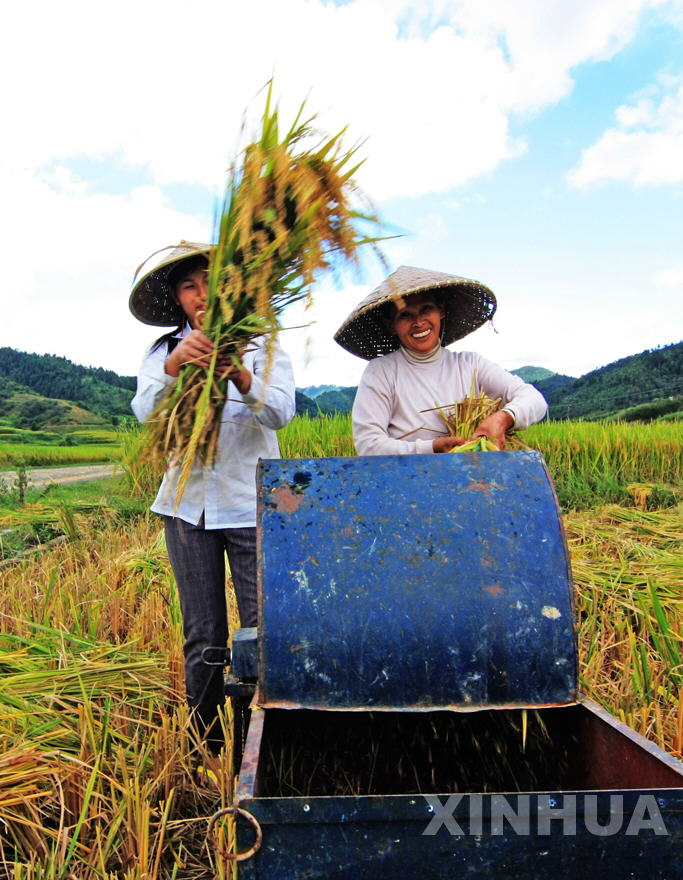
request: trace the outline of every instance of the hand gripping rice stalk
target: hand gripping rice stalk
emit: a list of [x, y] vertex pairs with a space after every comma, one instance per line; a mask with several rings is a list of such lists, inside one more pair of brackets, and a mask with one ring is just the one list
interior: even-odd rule
[[259, 138], [246, 147], [230, 172], [218, 225], [218, 241], [210, 260], [207, 303], [202, 330], [214, 343], [214, 353], [209, 368], [188, 364], [183, 367], [177, 383], [149, 422], [148, 452], [181, 468], [175, 501], [180, 500], [195, 458], [209, 466], [213, 463], [228, 382], [220, 376], [222, 362], [236, 364], [251, 339], [264, 335], [267, 348], [266, 365], [272, 359], [276, 335], [281, 328], [280, 317], [286, 306], [302, 299], [311, 300], [311, 285], [321, 272], [357, 262], [358, 247], [370, 243], [379, 255], [377, 243], [380, 239], [363, 233], [360, 227], [379, 228], [379, 220], [369, 207], [362, 212], [354, 204], [368, 205], [352, 178], [361, 163], [353, 161], [357, 148], [345, 150], [341, 144], [345, 129], [309, 148], [314, 117], [303, 119], [304, 103], [286, 134], [280, 135], [278, 107], [271, 104], [272, 82], [267, 94]]
[[[502, 402], [501, 398], [491, 399], [482, 391], [476, 394], [473, 380], [470, 395], [455, 403], [435, 407], [447, 430], [447, 435], [471, 438], [483, 420], [499, 410]], [[481, 436], [471, 440], [460, 446], [455, 447], [450, 451], [456, 453], [492, 451], [500, 451], [498, 446], [486, 436]], [[529, 449], [524, 443], [512, 434], [508, 434], [506, 439], [507, 447], [515, 449]]]

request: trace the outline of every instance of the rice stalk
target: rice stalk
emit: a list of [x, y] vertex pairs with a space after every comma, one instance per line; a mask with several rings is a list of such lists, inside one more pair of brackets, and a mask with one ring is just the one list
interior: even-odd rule
[[180, 469], [175, 501], [180, 499], [195, 461], [212, 465], [228, 383], [223, 374], [227, 365], [238, 364], [254, 338], [266, 338], [266, 380], [284, 308], [302, 299], [311, 302], [311, 286], [321, 273], [345, 265], [357, 265], [359, 247], [370, 243], [376, 250], [378, 238], [363, 233], [362, 223], [377, 227], [379, 220], [369, 208], [362, 212], [356, 205], [365, 202], [353, 178], [360, 163], [355, 162], [357, 147], [345, 149], [342, 144], [345, 129], [312, 145], [314, 117], [304, 118], [304, 103], [289, 129], [281, 135], [278, 105], [272, 104], [272, 81], [268, 89], [259, 137], [246, 148], [230, 170], [217, 231], [217, 242], [210, 256], [207, 301], [202, 330], [215, 345], [208, 369], [192, 363], [184, 366], [176, 384], [149, 421], [147, 453], [157, 460], [169, 460]]
[[445, 426], [449, 435], [465, 438], [471, 438], [481, 422], [487, 417], [498, 410], [502, 402], [500, 398], [493, 400], [482, 390], [476, 395], [473, 381], [473, 386], [468, 396], [452, 404], [442, 405], [434, 407]]
[[[499, 410], [502, 402], [502, 398], [492, 399], [483, 391], [475, 392], [475, 379], [473, 378], [470, 394], [455, 403], [437, 406], [420, 412], [436, 411], [444, 424], [448, 436], [463, 438], [473, 438], [449, 451], [456, 453], [499, 451], [498, 445], [485, 436], [473, 437], [480, 424], [488, 417]], [[526, 445], [512, 433], [507, 434], [506, 443], [509, 448], [528, 449]]]

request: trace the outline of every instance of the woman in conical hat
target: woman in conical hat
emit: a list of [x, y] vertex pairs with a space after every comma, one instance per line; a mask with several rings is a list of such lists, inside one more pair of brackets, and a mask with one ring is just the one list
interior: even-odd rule
[[335, 340], [349, 352], [370, 361], [360, 381], [352, 412], [354, 441], [359, 455], [442, 453], [472, 438], [458, 438], [446, 435], [443, 423], [434, 407], [484, 392], [492, 399], [502, 399], [501, 408], [482, 421], [473, 437], [487, 436], [501, 448], [505, 446], [505, 434], [513, 427], [522, 429], [543, 418], [547, 409], [546, 401], [535, 388], [474, 352], [453, 352], [444, 347], [472, 332], [492, 317], [496, 308], [496, 298], [489, 288], [479, 282], [440, 272], [401, 266], [356, 307], [335, 334]]
[[[259, 459], [280, 457], [276, 432], [290, 421], [295, 412], [295, 391], [291, 361], [276, 342], [269, 357], [262, 339], [255, 339], [241, 358], [241, 367], [231, 367], [222, 374], [229, 380], [214, 465], [206, 468], [196, 461], [184, 492], [176, 508], [175, 501], [178, 466], [169, 467], [151, 510], [163, 516], [167, 547], [179, 595], [183, 618], [186, 691], [197, 728], [212, 752], [218, 753], [225, 742], [218, 715], [224, 700], [223, 668], [220, 662], [228, 641], [225, 556], [227, 552], [242, 627], [257, 625], [256, 554], [256, 466]], [[145, 422], [174, 383], [184, 362], [209, 366], [214, 343], [201, 330], [206, 301], [211, 245], [183, 241], [155, 253], [136, 270], [129, 302], [131, 313], [143, 323], [174, 328], [157, 339], [146, 353], [138, 376], [137, 391], [131, 405], [138, 420]]]

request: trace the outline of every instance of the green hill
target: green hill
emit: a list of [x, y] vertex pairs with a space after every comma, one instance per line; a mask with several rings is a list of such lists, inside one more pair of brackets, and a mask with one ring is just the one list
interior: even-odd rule
[[314, 386], [313, 389], [296, 389], [296, 414], [306, 414], [314, 416], [320, 414], [347, 413], [351, 411], [357, 388], [356, 386], [341, 387], [337, 386]]
[[339, 390], [340, 386], [327, 384], [326, 385], [308, 386], [299, 390], [311, 400], [314, 400], [322, 393], [329, 391], [334, 391]]
[[553, 371], [542, 367], [532, 366], [523, 366], [523, 367], [510, 371], [514, 375], [518, 376], [528, 383], [532, 383], [536, 384], [538, 381], [545, 380], [556, 375]]
[[37, 431], [45, 428], [80, 427], [99, 427], [107, 425], [111, 427], [113, 416], [106, 418], [69, 401], [44, 397], [17, 385], [18, 390], [13, 390], [0, 378], [0, 406], [2, 410], [2, 423], [16, 428]]
[[25, 353], [4, 346], [0, 351], [0, 401], [3, 419], [22, 427], [55, 425], [100, 424], [131, 416], [130, 404], [136, 385], [135, 377], [120, 376], [113, 371], [77, 365], [63, 357]]
[[[112, 371], [78, 365], [58, 356], [29, 354], [5, 347], [0, 349], [0, 421], [7, 426], [33, 430], [54, 427], [116, 423], [122, 418], [132, 418], [130, 404], [136, 385], [136, 377], [119, 375]], [[599, 418], [612, 417], [647, 420], [680, 412], [680, 401], [672, 399], [683, 395], [683, 342], [632, 355], [591, 372], [578, 379], [553, 372], [542, 367], [526, 366], [512, 372], [536, 386], [544, 395], [549, 404], [551, 418]], [[351, 410], [356, 391], [356, 386], [319, 385], [296, 390], [297, 413], [345, 413]]]
[[550, 376], [543, 379], [532, 381], [531, 382], [547, 399], [564, 387], [571, 385], [576, 381], [576, 377], [572, 377], [562, 374], [554, 373]]
[[299, 389], [295, 390], [296, 415], [308, 415], [314, 417], [318, 415], [319, 411], [315, 402], [305, 393]]
[[543, 391], [549, 404], [551, 418], [590, 419], [613, 417], [629, 408], [675, 397], [683, 393], [683, 341], [627, 357], [593, 371], [555, 390], [544, 390], [539, 382], [538, 387]]
[[556, 373], [544, 367], [532, 366], [525, 366], [511, 371], [511, 373], [519, 377], [524, 381], [533, 385], [548, 399], [548, 398], [560, 389], [576, 381], [576, 377], [572, 377], [562, 374]]
[[616, 413], [615, 418], [624, 421], [644, 421], [648, 422], [656, 420], [663, 420], [675, 417], [679, 421], [683, 410], [683, 395], [676, 395], [678, 396], [667, 398], [659, 398], [649, 403], [641, 404], [620, 411]]
[[315, 402], [322, 413], [350, 412], [354, 401], [357, 388], [355, 385], [348, 387], [338, 387], [333, 390], [323, 391], [316, 396]]

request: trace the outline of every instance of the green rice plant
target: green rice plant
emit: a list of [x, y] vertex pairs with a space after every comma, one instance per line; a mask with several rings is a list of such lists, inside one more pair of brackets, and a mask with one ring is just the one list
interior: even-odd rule
[[296, 416], [285, 428], [278, 432], [278, 438], [281, 455], [285, 458], [297, 458], [339, 456], [355, 456], [355, 450], [352, 437], [350, 416], [346, 414], [334, 414], [315, 417], [304, 416]]
[[0, 473], [5, 469], [12, 469], [21, 464], [27, 467], [42, 467], [91, 464], [111, 462], [117, 461], [120, 455], [120, 446], [113, 444], [105, 444], [78, 446], [57, 446], [25, 444], [20, 446], [0, 442]]
[[646, 618], [646, 622], [652, 643], [663, 663], [665, 673], [672, 681], [673, 685], [683, 688], [683, 660], [681, 652], [683, 645], [683, 635], [680, 630], [674, 630], [670, 623], [669, 618], [664, 608], [656, 586], [650, 580], [648, 584], [649, 600], [649, 607], [643, 596], [639, 596], [640, 603]]
[[[469, 395], [452, 404], [440, 405], [420, 412], [436, 412], [443, 423], [449, 436], [458, 437], [467, 441], [451, 449], [450, 453], [459, 453], [499, 451], [500, 447], [486, 435], [472, 439], [481, 422], [499, 410], [502, 402], [501, 398], [492, 399], [483, 391], [476, 393], [475, 378], [473, 378]], [[507, 437], [506, 448], [529, 448], [510, 432]]]
[[[639, 483], [651, 489], [648, 505], [673, 505], [683, 494], [683, 431], [679, 425], [560, 422], [543, 422], [517, 435], [522, 445], [538, 450], [543, 454], [552, 476], [561, 506], [565, 510], [580, 509], [611, 502], [635, 504], [629, 485]], [[282, 455], [289, 458], [355, 454], [351, 432], [350, 414], [337, 414], [333, 416], [297, 416], [279, 435]]]
[[1, 565], [5, 565], [12, 560], [17, 560], [26, 555], [36, 553], [41, 546], [63, 540], [75, 540], [80, 536], [82, 517], [87, 514], [96, 513], [99, 520], [113, 516], [113, 512], [102, 504], [82, 502], [68, 504], [61, 502], [50, 504], [43, 501], [27, 503], [22, 506], [0, 507], [0, 553]]
[[68, 507], [63, 505], [51, 505], [44, 503], [31, 503], [18, 508], [0, 508], [0, 528], [8, 528], [21, 525], [52, 525], [59, 524], [63, 526], [66, 532], [74, 536], [76, 531], [75, 526], [74, 513], [83, 514], [93, 512], [102, 513], [102, 506], [91, 503], [77, 503]]
[[[203, 847], [207, 816], [215, 809], [215, 799], [195, 778], [196, 755], [183, 694], [181, 617], [171, 581], [158, 523], [143, 518], [127, 525], [89, 530], [84, 522], [84, 540], [68, 547], [58, 547], [8, 573], [0, 602], [0, 877], [95, 880], [117, 877], [153, 880], [207, 877], [208, 861]], [[226, 791], [232, 788], [226, 774]]]
[[612, 501], [622, 503], [629, 500], [628, 484], [635, 483], [665, 486], [680, 486], [683, 482], [683, 430], [679, 423], [655, 423], [651, 424], [600, 422], [542, 422], [523, 432], [523, 439], [528, 445], [541, 451], [546, 459], [564, 508], [579, 508]]
[[443, 422], [449, 435], [466, 439], [471, 438], [481, 421], [498, 410], [501, 403], [501, 398], [494, 400], [483, 392], [475, 395], [475, 380], [473, 377], [470, 395], [452, 404], [435, 406], [434, 408]]
[[121, 450], [120, 464], [126, 481], [133, 496], [142, 499], [153, 499], [161, 483], [165, 466], [164, 462], [157, 457], [149, 457], [144, 454], [148, 441], [144, 427], [135, 425], [120, 429], [119, 434]]

